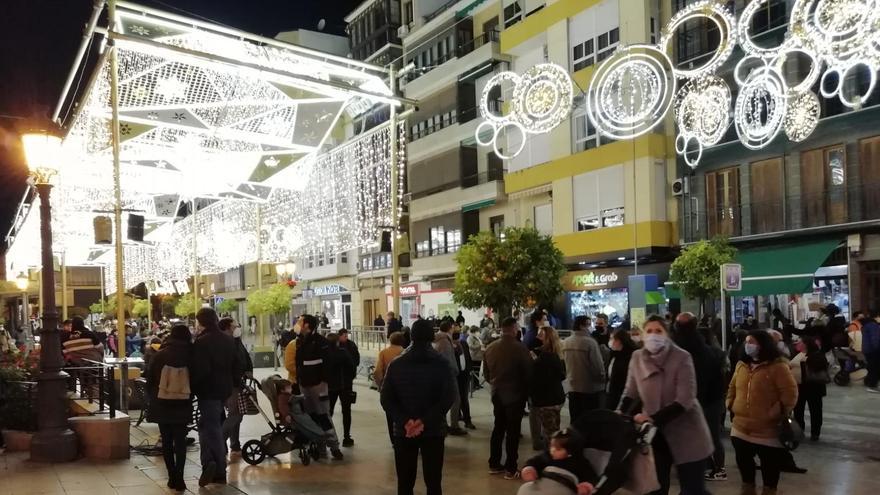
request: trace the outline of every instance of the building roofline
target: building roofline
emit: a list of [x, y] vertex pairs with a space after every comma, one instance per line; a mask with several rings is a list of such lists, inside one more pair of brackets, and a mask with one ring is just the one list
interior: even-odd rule
[[361, 14], [372, 4], [381, 0], [364, 0], [353, 10], [343, 18], [346, 23], [351, 23], [355, 18]]

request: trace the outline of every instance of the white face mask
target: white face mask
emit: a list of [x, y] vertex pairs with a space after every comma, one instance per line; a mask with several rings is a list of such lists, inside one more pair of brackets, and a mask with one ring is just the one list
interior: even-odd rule
[[240, 327], [237, 327], [233, 330], [232, 335], [235, 338], [241, 338], [242, 334], [242, 331]]
[[637, 344], [642, 342], [642, 336], [640, 335], [632, 335], [631, 337], [633, 341], [633, 342], [637, 343]]
[[657, 353], [661, 351], [667, 346], [669, 341], [667, 337], [663, 335], [657, 334], [646, 334], [644, 344], [646, 350], [652, 354]]

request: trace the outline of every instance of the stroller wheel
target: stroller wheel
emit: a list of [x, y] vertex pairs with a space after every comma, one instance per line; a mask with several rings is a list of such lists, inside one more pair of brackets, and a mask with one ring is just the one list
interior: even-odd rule
[[315, 443], [311, 443], [308, 448], [308, 452], [310, 455], [314, 460], [318, 460], [319, 458], [319, 454], [318, 445]]
[[311, 457], [308, 451], [309, 450], [305, 448], [301, 448], [299, 452], [299, 456], [301, 461], [304, 466], [308, 466], [309, 465], [311, 461]]
[[266, 456], [261, 443], [259, 440], [250, 440], [244, 444], [242, 448], [242, 457], [249, 465], [258, 465], [264, 460]]

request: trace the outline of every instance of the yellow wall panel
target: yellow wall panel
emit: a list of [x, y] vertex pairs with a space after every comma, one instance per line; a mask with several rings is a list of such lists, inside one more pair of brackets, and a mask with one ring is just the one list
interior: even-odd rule
[[602, 0], [560, 0], [555, 3], [547, 5], [542, 9], [501, 32], [500, 47], [502, 52], [507, 53], [520, 44], [548, 30], [551, 26], [572, 16], [600, 2]]
[[565, 257], [570, 257], [608, 253], [653, 246], [662, 247], [669, 247], [675, 245], [673, 224], [669, 222], [642, 222], [637, 224], [637, 246], [633, 246], [633, 225], [629, 224], [618, 227], [602, 228], [589, 231], [579, 232], [554, 237], [554, 241]]

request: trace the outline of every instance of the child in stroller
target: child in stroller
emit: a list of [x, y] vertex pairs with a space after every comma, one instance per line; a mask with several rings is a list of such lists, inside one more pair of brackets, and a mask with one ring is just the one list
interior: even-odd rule
[[258, 465], [268, 456], [274, 456], [295, 450], [299, 450], [299, 456], [304, 466], [310, 464], [312, 458], [318, 459], [320, 446], [326, 434], [304, 410], [304, 400], [302, 396], [293, 394], [293, 384], [276, 374], [265, 379], [259, 384], [259, 388], [269, 400], [273, 410], [274, 421], [257, 405], [255, 395], [252, 399], [269, 426], [271, 431], [257, 440], [251, 440], [245, 443], [242, 449], [242, 458], [251, 465]]
[[589, 461], [584, 457], [580, 433], [570, 428], [565, 428], [552, 434], [548, 451], [532, 458], [527, 462], [521, 473], [522, 478], [526, 483], [520, 487], [518, 494], [523, 495], [538, 493], [547, 495], [556, 494], [569, 494], [574, 492], [580, 495], [590, 495], [593, 490], [593, 484], [599, 479]]

